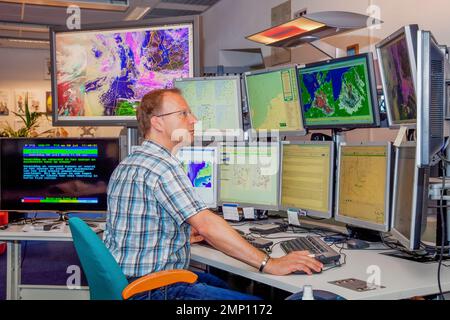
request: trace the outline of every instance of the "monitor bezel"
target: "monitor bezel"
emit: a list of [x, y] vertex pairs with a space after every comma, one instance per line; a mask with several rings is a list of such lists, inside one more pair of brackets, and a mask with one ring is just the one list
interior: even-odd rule
[[[197, 146], [193, 145], [195, 146], [186, 146], [179, 149], [178, 152], [181, 150], [185, 149], [192, 150], [200, 150], [210, 149], [214, 150], [213, 171], [213, 181], [215, 188], [213, 194], [214, 199], [211, 207], [209, 203], [207, 203], [202, 199], [202, 200], [209, 209], [216, 209], [218, 206], [218, 186], [219, 182], [218, 175], [219, 170], [218, 169], [218, 164], [219, 156], [218, 158], [219, 153], [217, 145], [201, 146]], [[181, 162], [182, 162], [178, 157], [176, 154], [175, 157]]]
[[176, 83], [182, 82], [195, 81], [203, 81], [226, 80], [231, 80], [235, 81], [236, 86], [237, 90], [237, 96], [238, 120], [238, 124], [239, 128], [235, 129], [227, 129], [214, 132], [207, 134], [207, 130], [203, 130], [201, 134], [194, 135], [194, 139], [197, 141], [214, 141], [218, 142], [217, 138], [221, 138], [225, 137], [225, 139], [230, 138], [236, 139], [238, 141], [243, 141], [244, 139], [243, 123], [242, 102], [241, 76], [237, 75], [235, 76], [225, 76], [203, 77], [198, 77], [175, 79], [174, 82], [174, 87], [176, 87]]
[[160, 18], [136, 21], [125, 21], [118, 23], [107, 23], [83, 25], [82, 29], [72, 30], [64, 26], [56, 26], [50, 28], [50, 50], [51, 66], [52, 110], [52, 126], [122, 126], [130, 128], [138, 128], [137, 118], [129, 115], [129, 119], [114, 119], [112, 115], [103, 120], [101, 116], [89, 117], [89, 119], [82, 119], [78, 118], [73, 120], [67, 119], [60, 119], [58, 113], [58, 101], [56, 71], [56, 34], [61, 33], [93, 31], [112, 30], [120, 30], [132, 28], [139, 28], [164, 27], [174, 25], [191, 24], [192, 28], [193, 44], [192, 43], [193, 55], [193, 77], [200, 75], [200, 16], [185, 16], [181, 17]]
[[281, 159], [280, 153], [281, 151], [281, 147], [279, 142], [263, 143], [269, 147], [275, 146], [277, 151], [276, 152], [278, 162], [277, 173], [277, 186], [278, 190], [276, 192], [276, 205], [269, 205], [246, 202], [242, 202], [224, 201], [221, 198], [221, 171], [220, 166], [223, 160], [223, 146], [231, 147], [254, 146], [258, 146], [258, 143], [250, 142], [226, 142], [218, 144], [219, 160], [219, 167], [218, 180], [219, 178], [218, 187], [218, 206], [222, 206], [225, 204], [231, 204], [236, 205], [241, 208], [245, 208], [250, 207], [255, 209], [266, 210], [279, 210], [279, 205], [280, 201], [279, 197], [280, 193], [279, 191], [280, 185], [280, 181], [281, 171], [280, 173]]
[[[300, 105], [304, 123], [307, 130], [314, 129], [337, 129], [370, 128], [380, 127], [380, 114], [376, 84], [373, 56], [371, 52], [366, 53], [340, 58], [327, 60], [313, 63], [302, 66], [297, 66], [297, 71], [296, 71], [299, 94]], [[343, 123], [334, 125], [330, 124], [308, 125], [306, 120], [304, 106], [301, 97], [300, 72], [306, 69], [319, 67], [342, 62], [355, 60], [361, 58], [365, 58], [367, 68], [369, 85], [370, 98], [372, 106], [373, 121], [371, 123], [359, 124], [349, 123], [347, 124]]]
[[[425, 204], [417, 201], [419, 200], [420, 195], [423, 200], [426, 195], [420, 194], [419, 175], [423, 175], [424, 185], [424, 190], [428, 190], [425, 180], [427, 177], [426, 171], [422, 173], [421, 169], [414, 164], [414, 172], [413, 191], [411, 209], [411, 213], [410, 238], [408, 238], [396, 228], [395, 220], [396, 214], [396, 206], [397, 202], [396, 199], [397, 187], [399, 183], [398, 178], [398, 170], [400, 161], [399, 156], [399, 149], [406, 148], [416, 148], [416, 142], [405, 142], [400, 145], [395, 147], [395, 151], [396, 155], [395, 159], [394, 178], [392, 193], [393, 191], [391, 214], [391, 225], [390, 232], [393, 238], [400, 242], [404, 247], [410, 250], [416, 250], [420, 248], [420, 242], [422, 231], [423, 215], [422, 211]], [[418, 207], [420, 205], [422, 209]]]
[[[334, 152], [335, 154], [334, 142], [330, 141], [283, 141], [281, 145], [280, 174], [280, 193], [279, 197], [280, 201], [280, 210], [286, 211], [290, 209], [299, 210], [305, 211], [307, 216], [318, 218], [329, 219], [333, 217], [333, 200], [334, 194], [333, 190], [334, 182], [334, 171], [335, 159]], [[328, 211], [324, 212], [297, 207], [288, 206], [284, 206], [282, 201], [283, 179], [283, 171], [284, 149], [286, 145], [328, 145], [330, 153], [329, 172], [329, 176], [328, 191], [329, 195], [328, 204]]]
[[[401, 28], [376, 45], [376, 49], [381, 80], [384, 94], [389, 127], [395, 129], [402, 127], [406, 127], [412, 129], [416, 127], [417, 119], [419, 110], [418, 107], [417, 84], [417, 31], [419, 30], [418, 25], [414, 24], [411, 25], [407, 25]], [[416, 92], [416, 119], [409, 121], [404, 121], [400, 122], [393, 119], [392, 107], [386, 95], [386, 89], [387, 85], [383, 65], [383, 58], [381, 52], [383, 48], [390, 45], [395, 41], [404, 35], [407, 45], [407, 52], [410, 64], [414, 88]]]
[[303, 117], [303, 114], [301, 105], [300, 96], [298, 96], [299, 103], [298, 104], [299, 110], [298, 110], [303, 130], [291, 130], [269, 129], [258, 129], [254, 128], [250, 105], [249, 103], [248, 82], [247, 78], [252, 76], [283, 71], [281, 70], [293, 69], [296, 83], [296, 87], [292, 89], [297, 91], [298, 95], [298, 79], [296, 74], [297, 70], [295, 63], [289, 65], [267, 68], [263, 70], [253, 71], [248, 71], [243, 74], [245, 90], [245, 101], [246, 105], [247, 105], [250, 123], [249, 138], [254, 141], [259, 137], [260, 133], [269, 133], [269, 137], [272, 130], [278, 130], [277, 137], [281, 138], [285, 137], [300, 136], [304, 136], [307, 134], [307, 130], [305, 126], [305, 121]]
[[[389, 231], [390, 223], [390, 201], [391, 181], [392, 147], [391, 142], [376, 142], [354, 143], [341, 142], [338, 147], [338, 154], [337, 169], [336, 182], [335, 205], [335, 220], [341, 222], [354, 226], [376, 231], [385, 232]], [[384, 207], [385, 215], [383, 224], [379, 224], [365, 221], [345, 216], [340, 213], [339, 201], [340, 191], [340, 181], [342, 153], [342, 148], [347, 147], [359, 147], [382, 146], [387, 149], [386, 166], [385, 179], [386, 177], [385, 186], [385, 202]]]
[[[71, 137], [39, 138], [41, 137], [29, 138], [20, 137], [14, 138], [8, 138], [0, 137], [0, 150], [3, 141], [12, 139], [17, 140], [43, 140], [41, 141], [50, 140], [54, 141], [59, 140], [63, 141], [66, 140], [74, 141], [78, 140], [82, 141], [97, 140], [102, 140], [117, 141], [119, 156], [119, 160], [118, 164], [122, 161], [125, 156], [123, 152], [124, 144], [123, 140], [118, 137], [90, 137], [86, 138], [76, 137]], [[103, 210], [62, 210], [44, 209], [40, 210], [20, 209], [10, 209], [2, 208], [1, 211], [16, 212], [25, 212], [27, 213], [32, 212], [36, 212], [73, 213], [107, 213], [109, 209]], [[0, 205], [1, 203], [2, 187], [0, 184]], [[0, 158], [0, 169], [1, 167], [1, 160]]]
[[436, 118], [436, 113], [432, 117], [431, 90], [432, 83], [431, 79], [432, 75], [431, 70], [431, 51], [433, 46], [440, 52], [444, 65], [444, 80], [442, 84], [443, 88], [443, 99], [444, 105], [441, 111], [442, 115], [441, 147], [442, 149], [444, 138], [445, 104], [446, 99], [445, 80], [445, 56], [431, 32], [420, 30], [418, 32], [418, 68], [417, 91], [418, 114], [417, 115], [417, 137], [416, 160], [416, 165], [421, 168], [430, 166], [433, 155], [440, 150], [431, 150], [433, 138], [431, 132], [433, 125], [432, 120]]

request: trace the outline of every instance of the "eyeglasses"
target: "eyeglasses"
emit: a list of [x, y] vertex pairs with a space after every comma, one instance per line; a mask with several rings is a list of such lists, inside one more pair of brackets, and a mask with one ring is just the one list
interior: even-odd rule
[[180, 111], [176, 111], [164, 114], [158, 115], [153, 115], [156, 117], [162, 117], [170, 115], [179, 113], [180, 114], [184, 117], [186, 118], [190, 115], [193, 116], [192, 112], [189, 110], [178, 110]]

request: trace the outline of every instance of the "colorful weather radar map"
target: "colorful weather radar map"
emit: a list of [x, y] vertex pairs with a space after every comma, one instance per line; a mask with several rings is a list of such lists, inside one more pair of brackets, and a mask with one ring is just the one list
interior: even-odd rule
[[285, 68], [287, 69], [276, 70], [262, 73], [250, 74], [246, 74], [247, 97], [251, 120], [252, 128], [258, 130], [300, 131], [304, 131], [303, 123], [298, 95], [298, 89], [295, 68]]
[[193, 186], [197, 188], [212, 188], [212, 168], [211, 163], [206, 162], [202, 161], [204, 162], [196, 163], [192, 162], [188, 163], [184, 163], [184, 168]]
[[135, 119], [136, 109], [142, 97], [151, 90], [172, 87], [174, 78], [193, 77], [193, 29], [191, 24], [160, 27], [152, 27], [123, 30], [109, 30], [77, 32], [62, 32], [56, 34], [56, 74], [58, 103], [57, 108], [58, 119], [65, 120], [77, 120], [89, 118], [108, 117], [115, 119], [123, 117], [126, 119], [131, 117]]
[[367, 61], [365, 57], [360, 58], [299, 69], [299, 80], [301, 91], [301, 97], [306, 126], [316, 126], [359, 125], [370, 124], [374, 123], [374, 119]]
[[386, 101], [394, 124], [409, 123], [414, 123], [417, 117], [416, 110], [416, 96], [411, 64], [408, 52], [407, 44], [405, 34], [385, 47], [380, 48], [382, 66], [382, 70], [384, 77], [384, 92], [386, 96]]
[[217, 147], [183, 147], [177, 152], [176, 156], [179, 160], [191, 183], [194, 191], [205, 204], [208, 207], [213, 208], [217, 206]]

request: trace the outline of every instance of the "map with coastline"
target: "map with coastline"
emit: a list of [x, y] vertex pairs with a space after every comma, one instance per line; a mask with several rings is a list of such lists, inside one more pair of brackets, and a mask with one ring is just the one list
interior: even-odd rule
[[345, 62], [313, 68], [300, 69], [299, 74], [302, 102], [305, 118], [305, 123], [311, 125], [316, 125], [334, 123], [348, 123], [354, 121], [358, 123], [372, 123], [372, 104], [370, 99], [367, 67], [365, 63], [365, 58], [361, 58], [360, 61]]
[[198, 163], [190, 162], [192, 163], [184, 163], [183, 165], [186, 172], [194, 188], [212, 188], [212, 167], [211, 163], [206, 162], [202, 162]]
[[190, 25], [177, 25], [172, 27], [149, 27], [124, 30], [107, 30], [77, 33], [70, 32], [58, 33], [56, 37], [56, 51], [57, 91], [58, 101], [57, 112], [60, 117], [74, 117], [135, 116], [136, 101], [140, 101], [145, 94], [153, 89], [160, 89], [172, 87], [174, 79], [193, 76], [192, 45], [191, 37], [192, 29]]

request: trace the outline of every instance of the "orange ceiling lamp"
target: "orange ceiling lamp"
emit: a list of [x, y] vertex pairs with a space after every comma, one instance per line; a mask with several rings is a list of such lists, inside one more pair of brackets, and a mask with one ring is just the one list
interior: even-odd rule
[[294, 47], [306, 43], [310, 43], [317, 40], [345, 32], [356, 30], [362, 28], [368, 27], [382, 23], [382, 21], [365, 15], [355, 13], [339, 11], [328, 11], [308, 14], [290, 21], [246, 37], [246, 39], [266, 45], [277, 47]]

